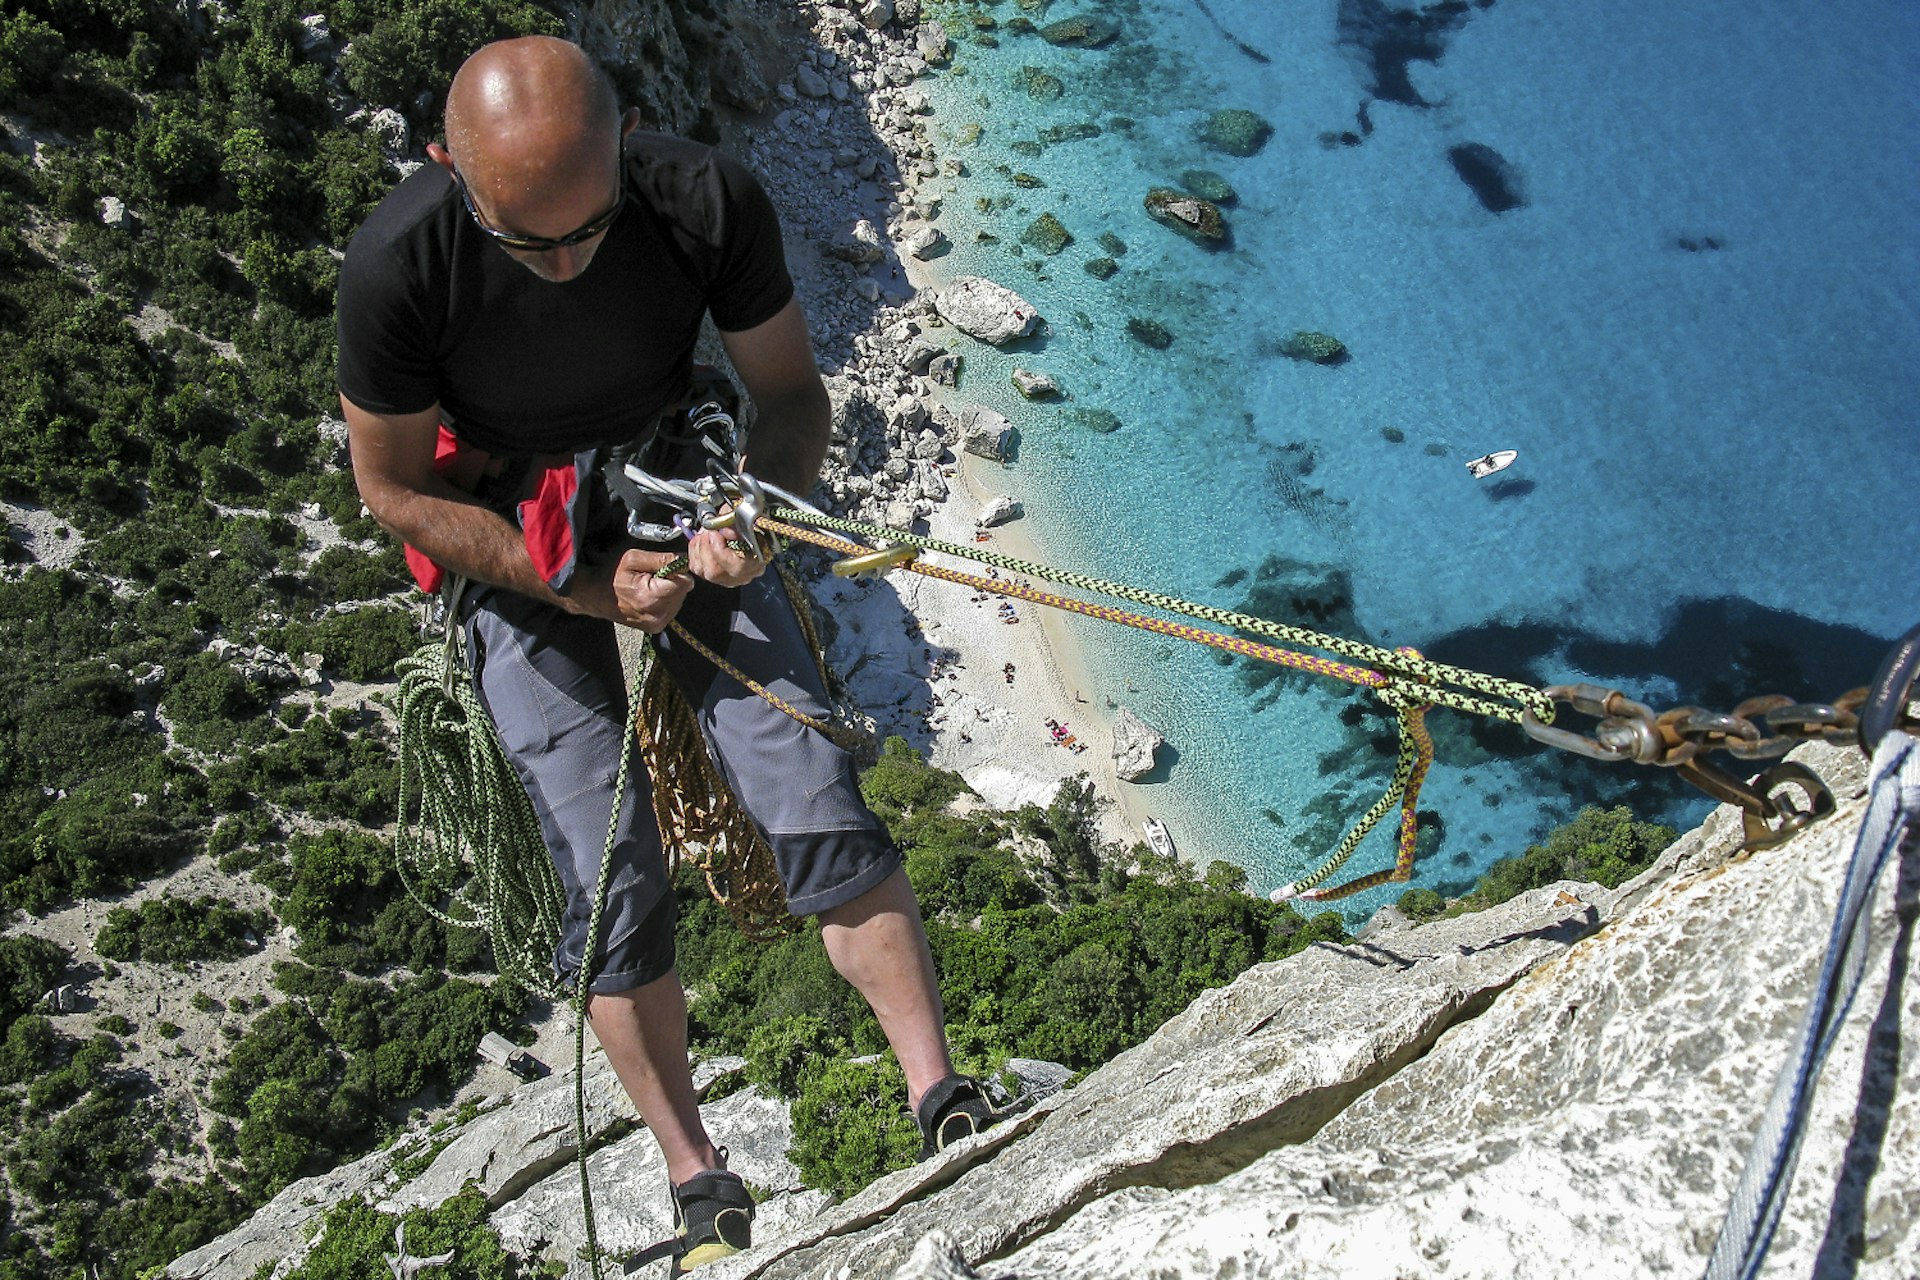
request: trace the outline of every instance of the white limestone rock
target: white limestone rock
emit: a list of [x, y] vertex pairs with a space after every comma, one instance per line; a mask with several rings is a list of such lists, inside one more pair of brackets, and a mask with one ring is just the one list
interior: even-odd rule
[[947, 237], [938, 228], [928, 225], [923, 225], [910, 232], [903, 242], [908, 251], [917, 259], [928, 260], [938, 256], [950, 246]]
[[1150, 726], [1129, 708], [1123, 705], [1118, 708], [1113, 727], [1113, 756], [1117, 775], [1124, 781], [1135, 781], [1151, 772], [1155, 766], [1155, 755], [1159, 746], [1165, 741], [1164, 736]]
[[831, 90], [827, 79], [811, 66], [802, 62], [796, 68], [794, 74], [794, 87], [801, 96], [812, 99], [821, 99], [829, 96]]
[[960, 447], [966, 452], [995, 461], [1004, 461], [1009, 454], [1013, 428], [1009, 420], [992, 409], [978, 405], [968, 405], [959, 412]]
[[317, 13], [304, 16], [299, 19], [301, 33], [298, 39], [300, 49], [303, 54], [311, 57], [325, 53], [334, 41], [326, 15]]
[[926, 339], [919, 339], [912, 342], [902, 358], [902, 367], [909, 373], [920, 376], [926, 375], [933, 361], [938, 357], [946, 354], [946, 349]]
[[1039, 320], [1033, 306], [1013, 291], [983, 277], [961, 276], [934, 293], [934, 303], [939, 315], [948, 323], [976, 338], [994, 345], [1000, 345], [1031, 333]]
[[[1315, 1262], [1263, 1235], [1258, 1263], [1237, 1262], [1237, 1270], [1187, 1270], [1161, 1259], [1162, 1271], [1130, 1267], [1123, 1240], [1099, 1241], [1093, 1220], [1081, 1236], [1078, 1215], [1115, 1186], [1208, 1183], [1262, 1153], [1304, 1141], [1353, 1102], [1427, 1054], [1450, 1027], [1599, 926], [1606, 891], [1567, 895], [1550, 887], [1473, 917], [1441, 921], [1394, 940], [1393, 945], [1316, 946], [1283, 961], [1255, 966], [1227, 987], [1207, 992], [1143, 1043], [1028, 1112], [935, 1161], [878, 1181], [753, 1268], [761, 1280], [826, 1280], [850, 1265], [855, 1275], [887, 1275], [906, 1263], [917, 1240], [935, 1230], [948, 1231], [969, 1258], [994, 1257], [995, 1280], [1091, 1275], [1090, 1266], [1106, 1265], [1103, 1276], [1334, 1274], [1287, 1270]], [[1069, 1238], [1072, 1244], [1033, 1264], [1014, 1250]], [[941, 1189], [915, 1191], [912, 1179]]]
[[104, 195], [97, 202], [102, 224], [109, 229], [124, 231], [133, 231], [139, 226], [137, 220], [121, 199], [111, 195]]
[[1022, 513], [1022, 507], [1019, 501], [1007, 495], [998, 495], [989, 500], [975, 522], [982, 528], [997, 527], [1018, 518]]
[[367, 129], [376, 138], [383, 150], [390, 155], [402, 155], [408, 150], [410, 138], [410, 128], [404, 116], [395, 108], [383, 107], [371, 113], [366, 122]]
[[[769, 1239], [818, 1212], [829, 1201], [825, 1193], [807, 1190], [785, 1153], [792, 1139], [786, 1104], [752, 1087], [702, 1107], [702, 1119], [714, 1136], [729, 1147], [729, 1166], [757, 1189], [756, 1236]], [[588, 1162], [600, 1247], [627, 1255], [673, 1233], [664, 1161], [652, 1136], [642, 1129], [589, 1155]], [[524, 1259], [572, 1259], [585, 1242], [578, 1169], [571, 1159], [519, 1193], [487, 1221], [500, 1236], [503, 1246]]]

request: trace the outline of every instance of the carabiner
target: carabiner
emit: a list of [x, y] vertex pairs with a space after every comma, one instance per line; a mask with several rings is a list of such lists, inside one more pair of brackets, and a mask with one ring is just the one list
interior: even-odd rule
[[1602, 717], [1592, 737], [1542, 723], [1530, 710], [1522, 714], [1521, 727], [1535, 741], [1606, 763], [1630, 760], [1646, 763], [1664, 763], [1671, 751], [1656, 728], [1656, 717], [1650, 708], [1628, 698], [1619, 691], [1584, 682], [1550, 687], [1543, 692], [1553, 701], [1566, 704], [1587, 715]]
[[912, 563], [920, 554], [919, 549], [904, 543], [837, 560], [831, 566], [831, 572], [837, 576], [853, 578], [868, 574], [877, 576], [897, 567]]

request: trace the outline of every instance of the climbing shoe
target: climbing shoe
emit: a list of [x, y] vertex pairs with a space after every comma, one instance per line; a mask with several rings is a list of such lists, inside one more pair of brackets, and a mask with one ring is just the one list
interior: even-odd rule
[[704, 1172], [671, 1189], [675, 1213], [675, 1231], [684, 1244], [673, 1266], [672, 1275], [686, 1275], [701, 1266], [747, 1249], [751, 1243], [751, 1230], [755, 1208], [753, 1198], [740, 1176], [723, 1169]]
[[943, 1151], [953, 1143], [983, 1131], [1002, 1118], [985, 1095], [978, 1081], [966, 1076], [954, 1075], [946, 1078], [926, 1091], [915, 1110], [915, 1118], [923, 1138], [921, 1160]]

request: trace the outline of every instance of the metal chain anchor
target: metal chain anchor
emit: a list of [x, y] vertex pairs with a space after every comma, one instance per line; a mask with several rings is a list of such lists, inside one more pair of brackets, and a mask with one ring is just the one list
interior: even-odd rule
[[1831, 705], [1798, 703], [1777, 694], [1748, 699], [1727, 714], [1684, 705], [1660, 713], [1616, 690], [1585, 682], [1548, 687], [1546, 696], [1600, 721], [1590, 735], [1543, 723], [1529, 711], [1522, 716], [1522, 729], [1535, 741], [1602, 762], [1628, 761], [1674, 769], [1680, 777], [1715, 799], [1742, 809], [1747, 849], [1772, 847], [1834, 810], [1834, 798], [1822, 779], [1803, 765], [1783, 760], [1748, 780], [1704, 760], [1704, 753], [1721, 749], [1741, 759], [1777, 759], [1800, 741], [1858, 742], [1858, 707], [1866, 700], [1866, 688], [1854, 689]]

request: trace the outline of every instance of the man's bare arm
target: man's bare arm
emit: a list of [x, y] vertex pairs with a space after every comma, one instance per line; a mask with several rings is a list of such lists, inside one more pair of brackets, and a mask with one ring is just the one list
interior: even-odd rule
[[342, 397], [356, 482], [369, 511], [383, 527], [451, 571], [579, 613], [588, 613], [649, 631], [660, 631], [675, 614], [691, 585], [691, 578], [655, 579], [652, 574], [672, 557], [636, 550], [627, 552], [617, 563], [579, 566], [571, 594], [561, 597], [550, 588], [531, 563], [520, 530], [433, 471], [433, 460], [441, 416], [438, 407], [410, 415], [382, 415], [366, 410]]
[[804, 316], [796, 299], [755, 329], [720, 334], [729, 356], [757, 410], [756, 423], [745, 447], [747, 469], [754, 475], [805, 497], [817, 480], [830, 442], [831, 406], [814, 359]]

